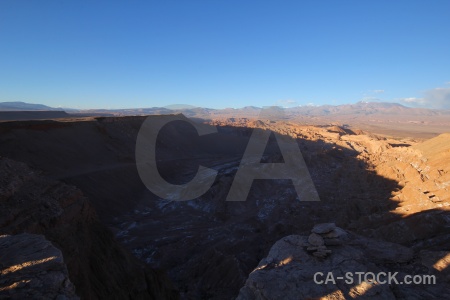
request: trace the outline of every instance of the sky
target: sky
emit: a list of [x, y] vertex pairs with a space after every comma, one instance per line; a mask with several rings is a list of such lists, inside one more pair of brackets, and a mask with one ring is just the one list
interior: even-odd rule
[[86, 108], [130, 108], [163, 106], [180, 103], [213, 108], [278, 105], [283, 106], [341, 104], [369, 101], [397, 102], [407, 105], [450, 110], [450, 0], [421, 1], [346, 1], [279, 1], [191, 0], [137, 1], [0, 0], [0, 101], [20, 101], [43, 104], [55, 107]]

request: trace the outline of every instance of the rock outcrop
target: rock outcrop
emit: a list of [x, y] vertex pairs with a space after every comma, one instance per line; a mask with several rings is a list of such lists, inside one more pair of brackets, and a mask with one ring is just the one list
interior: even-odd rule
[[41, 235], [24, 233], [16, 235], [0, 235], [0, 298], [17, 299], [64, 299], [71, 300], [79, 299], [75, 293], [75, 288], [69, 278], [68, 272], [61, 251], [55, 247]]
[[[99, 222], [94, 211], [90, 205], [87, 198], [75, 187], [44, 178], [36, 171], [29, 168], [24, 164], [5, 158], [0, 158], [0, 235], [15, 235], [15, 240], [25, 236], [20, 234], [25, 232], [44, 235], [47, 240], [51, 241], [56, 248], [60, 249], [66, 262], [70, 280], [75, 285], [77, 295], [84, 299], [95, 299], [118, 298], [177, 299], [177, 293], [163, 273], [144, 267], [130, 254], [120, 247], [109, 230]], [[26, 257], [19, 256], [15, 258], [15, 264], [23, 264], [30, 260]], [[3, 272], [9, 267], [1, 260]], [[12, 287], [9, 291], [14, 294], [17, 290]], [[26, 247], [26, 240], [22, 242]], [[37, 286], [37, 292], [41, 289]], [[62, 264], [62, 259], [58, 261]]]
[[324, 258], [332, 253], [332, 250], [328, 249], [327, 246], [331, 246], [342, 245], [348, 236], [346, 232], [338, 227], [333, 223], [323, 223], [315, 226], [311, 231], [312, 233], [309, 235], [308, 240], [309, 245], [306, 250], [311, 253], [315, 256], [320, 258]]
[[[450, 290], [449, 277], [441, 271], [448, 267], [448, 259], [450, 252], [442, 252], [431, 259], [424, 253], [418, 256], [409, 248], [393, 243], [363, 237], [336, 227], [332, 223], [315, 225], [310, 236], [302, 235], [290, 235], [278, 241], [271, 249], [267, 257], [262, 260], [254, 271], [250, 273], [245, 285], [240, 291], [237, 300], [276, 299], [392, 299], [445, 299], [450, 297]], [[403, 284], [406, 275], [436, 275], [436, 284], [429, 284], [411, 285]], [[325, 255], [314, 255], [321, 250], [311, 251], [307, 249], [314, 247], [321, 249], [317, 240], [328, 234], [342, 243], [328, 246], [330, 252]], [[393, 275], [398, 284], [393, 280], [388, 284], [389, 273]], [[385, 272], [386, 276], [374, 277], [381, 272]]]
[[[101, 118], [82, 121], [53, 122], [49, 121], [8, 122], [0, 124], [0, 155], [21, 161], [44, 172], [47, 176], [74, 186], [51, 184], [44, 194], [53, 194], [57, 201], [44, 201], [34, 206], [26, 201], [23, 210], [18, 212], [19, 202], [26, 198], [23, 193], [15, 198], [16, 204], [0, 212], [1, 227], [6, 226], [3, 233], [14, 233], [23, 230], [45, 234], [63, 252], [71, 278], [79, 291], [85, 290], [96, 295], [102, 290], [117, 290], [100, 284], [111, 276], [117, 279], [120, 273], [114, 266], [106, 275], [101, 272], [110, 260], [135, 260], [115, 248], [103, 253], [114, 240], [91, 214], [92, 208], [83, 204], [85, 194], [95, 209], [100, 220], [114, 232], [116, 239], [139, 259], [142, 264], [166, 270], [183, 298], [229, 299], [236, 296], [249, 274], [279, 238], [309, 230], [316, 223], [332, 222], [363, 236], [398, 243], [412, 248], [416, 253], [433, 253], [433, 258], [449, 248], [448, 230], [450, 223], [448, 148], [435, 146], [449, 144], [447, 135], [419, 147], [417, 140], [388, 138], [370, 134], [330, 121], [316, 120], [323, 126], [301, 125], [294, 120], [256, 120], [234, 116], [222, 122], [210, 121], [218, 126], [218, 134], [199, 136], [193, 127], [184, 122], [167, 124], [161, 131], [156, 144], [158, 167], [162, 177], [173, 184], [182, 184], [190, 181], [200, 165], [217, 170], [219, 174], [208, 192], [197, 199], [189, 201], [165, 201], [148, 191], [136, 172], [135, 147], [137, 133], [145, 117]], [[255, 180], [246, 202], [225, 200], [252, 132], [252, 128], [269, 129], [296, 140], [320, 197], [320, 203], [299, 200], [289, 180]], [[334, 256], [340, 240], [332, 237], [337, 230], [325, 233], [316, 232], [315, 246], [309, 244], [311, 257], [326, 261]], [[261, 163], [283, 161], [275, 139], [270, 138]], [[103, 257], [90, 265], [94, 271], [79, 262], [93, 256]], [[79, 245], [69, 242], [77, 239], [98, 242]], [[131, 284], [130, 291], [144, 284], [138, 279]], [[71, 215], [87, 217], [88, 221], [78, 220]], [[89, 224], [60, 226], [71, 217], [69, 224]], [[84, 274], [98, 274], [86, 280]], [[161, 119], [170, 120], [169, 116], [153, 116]], [[54, 222], [61, 233], [55, 233]], [[51, 213], [56, 217], [40, 217]], [[124, 274], [141, 272], [127, 270]], [[373, 245], [368, 249], [378, 249]]]

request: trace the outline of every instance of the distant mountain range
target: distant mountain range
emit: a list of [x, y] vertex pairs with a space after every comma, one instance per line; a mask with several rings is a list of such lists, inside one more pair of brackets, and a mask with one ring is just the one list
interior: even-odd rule
[[[311, 105], [283, 108], [284, 114], [283, 120], [299, 124], [320, 125], [331, 124], [341, 126], [347, 126], [379, 134], [394, 136], [413, 136], [424, 138], [430, 138], [444, 132], [449, 132], [450, 124], [450, 110], [419, 108], [408, 107], [397, 103], [375, 102], [359, 102], [354, 104], [313, 106]], [[231, 108], [217, 109], [197, 107], [189, 105], [178, 104], [160, 107], [118, 109], [90, 109], [84, 110], [65, 108], [55, 108], [40, 104], [33, 104], [22, 102], [0, 102], [0, 121], [37, 120], [46, 120], [78, 118], [136, 116], [182, 114], [190, 119], [220, 125], [243, 126], [250, 121], [258, 119], [268, 119], [272, 121], [278, 118], [277, 116], [260, 116], [261, 108], [253, 106], [248, 106], [240, 108]]]
[[382, 113], [380, 114], [423, 115], [429, 116], [434, 115], [449, 114], [450, 110], [441, 110], [421, 108], [414, 108], [405, 106], [397, 103], [377, 102], [358, 102], [354, 104], [347, 104], [335, 106], [330, 105], [314, 106], [300, 106], [286, 109], [288, 112], [319, 116], [335, 115], [358, 114], [366, 115]]
[[[144, 115], [163, 114], [182, 113], [189, 117], [212, 117], [220, 115], [243, 117], [246, 116], [258, 116], [261, 108], [253, 106], [248, 106], [236, 109], [232, 108], [216, 109], [197, 107], [191, 105], [181, 104], [177, 104], [161, 107], [141, 108], [119, 109], [88, 109], [80, 110], [68, 108], [57, 108], [51, 107], [41, 104], [34, 104], [22, 102], [0, 102], [0, 111], [66, 111], [73, 114], [116, 116], [135, 115]], [[450, 110], [442, 110], [408, 107], [397, 103], [377, 102], [358, 102], [354, 104], [310, 106], [300, 106], [288, 108], [284, 108], [286, 115], [291, 117], [296, 115], [311, 116], [330, 116], [359, 115], [357, 116], [384, 114], [385, 115], [406, 115], [421, 116], [450, 115]]]
[[40, 111], [59, 110], [63, 110], [61, 109], [54, 108], [41, 104], [34, 104], [22, 102], [0, 102], [0, 111]]
[[173, 105], [169, 105], [162, 107], [164, 108], [173, 110], [184, 109], [191, 109], [196, 108], [196, 106], [185, 104], [171, 104]]

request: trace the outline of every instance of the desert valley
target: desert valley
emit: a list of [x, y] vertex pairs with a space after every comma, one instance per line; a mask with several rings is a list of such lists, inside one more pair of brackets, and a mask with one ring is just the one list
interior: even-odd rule
[[[77, 111], [4, 109], [0, 126], [0, 226], [1, 296], [19, 299], [39, 293], [40, 297], [72, 299], [136, 298], [149, 299], [424, 299], [450, 298], [450, 111], [407, 108], [401, 105], [380, 103], [358, 103], [354, 105], [285, 109], [282, 119], [259, 117], [260, 109], [253, 107], [217, 110], [198, 108], [124, 110], [112, 111]], [[307, 201], [297, 194], [290, 179], [254, 179], [246, 201], [225, 201], [252, 134], [256, 130], [272, 131], [260, 163], [284, 163], [277, 141], [281, 136], [296, 142], [321, 201]], [[159, 173], [169, 183], [179, 185], [192, 181], [200, 164], [218, 172], [208, 192], [193, 200], [181, 201], [162, 199], [146, 188], [137, 171], [135, 154], [137, 134], [147, 117], [168, 122], [159, 133], [155, 147]], [[434, 275], [437, 283], [416, 285], [334, 282], [322, 285], [313, 283], [313, 274], [317, 272], [340, 274], [353, 271], [370, 272], [398, 272], [400, 280], [409, 274]], [[193, 126], [194, 122], [216, 128], [216, 133], [199, 136]]]
[[0, 299], [97, 300], [109, 299], [198, 300], [239, 300], [450, 299], [450, 38], [450, 1], [358, 1], [238, 0], [130, 1], [31, 1], [1, 0], [0, 13]]

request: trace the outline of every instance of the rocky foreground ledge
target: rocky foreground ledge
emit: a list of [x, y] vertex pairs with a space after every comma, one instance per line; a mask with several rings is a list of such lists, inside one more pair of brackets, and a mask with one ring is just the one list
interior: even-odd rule
[[[264, 299], [380, 299], [450, 299], [450, 252], [440, 251], [422, 251], [415, 253], [409, 248], [393, 243], [363, 237], [337, 227], [332, 223], [325, 223], [314, 226], [310, 235], [290, 235], [276, 242], [269, 253], [249, 276], [238, 296], [237, 300]], [[376, 281], [364, 282], [365, 275], [361, 275], [363, 280], [359, 282], [357, 272], [377, 274], [383, 272], [393, 274], [399, 283], [385, 284]], [[405, 275], [436, 275], [436, 284], [399, 284], [405, 280]], [[381, 276], [382, 282], [388, 280], [388, 276]], [[350, 281], [350, 274], [354, 282]]]
[[79, 299], [75, 293], [75, 288], [69, 278], [69, 275], [60, 250], [55, 247], [42, 235], [24, 233], [16, 235], [0, 235], [0, 298], [17, 299], [64, 299], [71, 300]]
[[0, 299], [8, 298], [25, 299], [43, 299], [53, 299], [61, 295], [58, 299], [69, 299], [78, 296], [82, 299], [178, 299], [178, 294], [163, 272], [145, 267], [119, 245], [111, 233], [98, 219], [87, 198], [76, 187], [48, 179], [37, 171], [30, 168], [25, 164], [0, 156], [0, 237]]

